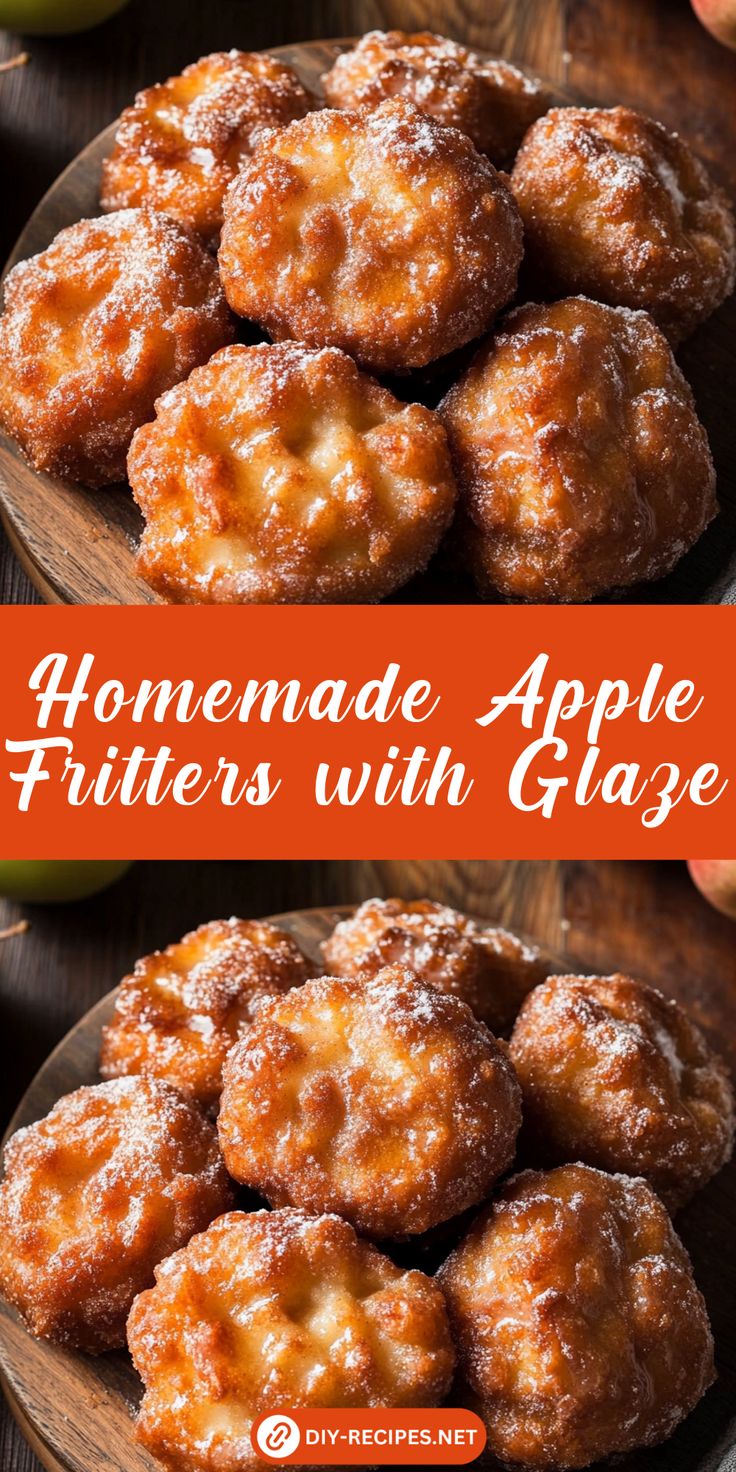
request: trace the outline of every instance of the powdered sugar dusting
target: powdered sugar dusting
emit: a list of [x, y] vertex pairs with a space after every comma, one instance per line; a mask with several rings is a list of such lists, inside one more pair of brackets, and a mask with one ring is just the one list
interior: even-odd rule
[[261, 1191], [275, 1205], [289, 1201], [312, 1210], [339, 1210], [360, 1229], [383, 1236], [422, 1231], [482, 1198], [494, 1177], [511, 1162], [519, 1117], [517, 1085], [504, 1052], [464, 1003], [426, 984], [402, 967], [386, 967], [374, 976], [314, 979], [285, 999], [265, 1002], [248, 1037], [234, 1049], [227, 1062], [219, 1126], [221, 1142], [231, 1174]]
[[173, 1088], [158, 1081], [128, 1078], [83, 1088], [59, 1100], [47, 1118], [16, 1133], [5, 1148], [5, 1180], [0, 1190], [0, 1284], [37, 1335], [95, 1352], [123, 1344], [125, 1320], [133, 1297], [152, 1281], [154, 1265], [230, 1205], [232, 1196], [211, 1123]]
[[522, 1009], [511, 1039], [511, 1052], [524, 1091], [526, 1128], [548, 1159], [576, 1157], [599, 1167], [646, 1176], [672, 1208], [679, 1206], [722, 1165], [731, 1153], [734, 1135], [734, 1097], [725, 1067], [679, 1005], [653, 989], [624, 976], [607, 977], [553, 977], [532, 993]]

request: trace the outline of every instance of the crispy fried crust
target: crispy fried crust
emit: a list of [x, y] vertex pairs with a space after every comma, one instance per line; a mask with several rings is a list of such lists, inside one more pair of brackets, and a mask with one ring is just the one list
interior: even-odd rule
[[213, 259], [190, 231], [152, 210], [125, 210], [100, 219], [84, 220], [62, 230], [44, 252], [18, 264], [5, 281], [5, 310], [0, 322], [0, 421], [36, 469], [96, 486], [124, 479], [127, 450], [135, 429], [152, 416], [156, 398], [233, 337], [233, 327]]
[[157, 1080], [130, 1078], [82, 1088], [60, 1099], [46, 1118], [14, 1134], [5, 1149], [5, 1178], [0, 1190], [0, 1286], [35, 1335], [94, 1353], [124, 1345], [126, 1319], [134, 1297], [153, 1282], [154, 1266], [232, 1204], [232, 1193], [217, 1144], [214, 1126], [180, 1092]]
[[425, 566], [451, 520], [456, 491], [444, 429], [436, 414], [418, 404], [405, 405], [359, 370], [343, 352], [285, 343], [225, 349], [157, 404], [157, 419], [136, 434], [128, 461], [130, 483], [147, 521], [138, 558], [140, 574], [169, 600], [181, 602], [285, 602], [374, 601], [388, 594]]
[[686, 143], [659, 123], [622, 106], [608, 110], [572, 108], [554, 109], [530, 128], [517, 157], [510, 180], [524, 221], [526, 258], [536, 292], [551, 296], [577, 291], [608, 303], [648, 311], [675, 344], [709, 316], [733, 290], [736, 273], [736, 234], [731, 204]]
[[137, 961], [133, 973], [122, 980], [111, 1023], [103, 1029], [100, 1071], [103, 1079], [138, 1073], [163, 1078], [209, 1108], [219, 1099], [223, 1061], [233, 1044], [249, 1027], [263, 998], [302, 984], [314, 971], [289, 934], [265, 922], [233, 919], [204, 924], [177, 943]]
[[422, 980], [459, 997], [495, 1034], [509, 1030], [527, 992], [548, 975], [549, 968], [540, 952], [501, 927], [485, 927], [452, 908], [427, 900], [408, 901], [395, 898], [366, 900], [350, 917], [339, 923], [321, 949], [329, 973], [342, 976], [373, 975], [387, 965], [397, 965], [415, 972]]
[[484, 60], [467, 48], [430, 31], [412, 32], [375, 30], [365, 34], [354, 48], [340, 55], [331, 70], [322, 79], [325, 95], [330, 107], [353, 109], [363, 106], [373, 109], [386, 99], [401, 96], [446, 125], [455, 127], [469, 136], [478, 150], [488, 155], [497, 167], [510, 163], [527, 129], [550, 106], [550, 98], [543, 85], [503, 59]]
[[209, 241], [216, 241], [221, 227], [223, 198], [243, 159], [252, 153], [266, 129], [280, 127], [308, 112], [316, 103], [292, 68], [263, 53], [249, 53], [233, 50], [205, 56], [168, 80], [142, 91], [121, 116], [112, 152], [103, 164], [101, 202], [104, 211], [148, 204], [192, 228]]
[[727, 1070], [682, 1008], [656, 990], [621, 974], [608, 977], [552, 977], [530, 994], [522, 1008], [511, 1038], [511, 1052], [523, 1090], [525, 1129], [532, 1149], [546, 1162], [579, 1159], [602, 1169], [644, 1176], [672, 1210], [684, 1204], [730, 1157], [734, 1135], [734, 1100]]
[[663, 1441], [695, 1406], [714, 1378], [712, 1338], [705, 1304], [693, 1280], [690, 1261], [661, 1203], [644, 1181], [607, 1175], [582, 1165], [567, 1165], [551, 1172], [525, 1172], [509, 1181], [438, 1274], [446, 1296], [460, 1365], [487, 1426], [489, 1450], [505, 1464], [551, 1472], [584, 1467], [600, 1459]]
[[693, 397], [662, 334], [646, 314], [599, 304], [578, 296], [549, 305], [526, 305], [514, 311], [481, 349], [463, 378], [450, 391], [439, 410], [447, 429], [461, 496], [461, 542], [482, 593], [530, 601], [582, 602], [609, 590], [665, 575], [697, 539], [717, 512], [714, 469], [706, 434], [697, 417]]
[[386, 967], [373, 977], [315, 979], [283, 998], [264, 1003], [246, 1038], [236, 1045], [226, 1061], [218, 1127], [225, 1161], [234, 1178], [260, 1191], [273, 1206], [292, 1204], [313, 1211], [336, 1210], [361, 1231], [381, 1237], [421, 1233], [483, 1199], [495, 1179], [510, 1165], [520, 1121], [519, 1089], [505, 1050], [459, 999], [441, 992], [399, 967]]
[[266, 138], [253, 158], [246, 160], [228, 192], [219, 258], [224, 290], [234, 311], [259, 323], [275, 339], [296, 338], [313, 345], [337, 345], [375, 371], [399, 371], [423, 365], [471, 340], [486, 328], [514, 292], [522, 251], [522, 226], [510, 190], [488, 160], [477, 153], [469, 139], [399, 98], [371, 110], [315, 112]]
[[127, 1331], [133, 1361], [146, 1386], [137, 1427], [137, 1439], [173, 1472], [242, 1472], [265, 1464], [252, 1451], [249, 1427], [261, 1412], [303, 1407], [434, 1406], [449, 1391], [454, 1359], [443, 1295], [421, 1271], [402, 1271], [336, 1216], [313, 1217], [289, 1208], [278, 1212], [229, 1213], [156, 1269], [156, 1287], [141, 1295], [133, 1306]]

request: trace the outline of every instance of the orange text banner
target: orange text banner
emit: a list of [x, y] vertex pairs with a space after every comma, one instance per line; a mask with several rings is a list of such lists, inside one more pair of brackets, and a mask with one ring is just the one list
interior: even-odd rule
[[3, 857], [587, 857], [730, 856], [736, 827], [736, 702], [728, 633], [736, 613], [716, 608], [383, 607], [375, 608], [9, 608], [2, 610], [3, 737], [0, 779], [0, 845]]

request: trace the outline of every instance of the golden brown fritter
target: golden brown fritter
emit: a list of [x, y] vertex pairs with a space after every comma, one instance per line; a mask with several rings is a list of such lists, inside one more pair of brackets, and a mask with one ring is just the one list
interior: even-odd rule
[[582, 602], [609, 590], [666, 575], [716, 515], [715, 475], [706, 434], [698, 419], [692, 395], [662, 334], [646, 314], [606, 306], [578, 297], [547, 305], [525, 305], [510, 313], [439, 407], [450, 442], [461, 498], [461, 542], [482, 594], [529, 601]]
[[695, 1406], [714, 1379], [712, 1338], [705, 1303], [693, 1280], [690, 1261], [661, 1203], [644, 1181], [608, 1175], [581, 1165], [566, 1165], [548, 1173], [527, 1171], [506, 1184], [438, 1274], [446, 1296], [460, 1365], [488, 1431], [488, 1448], [502, 1463], [547, 1472], [586, 1467], [600, 1459], [663, 1441]]
[[233, 328], [214, 262], [193, 233], [153, 210], [136, 208], [64, 228], [44, 252], [18, 264], [5, 281], [5, 310], [0, 322], [0, 422], [36, 469], [96, 487], [124, 479], [126, 456], [134, 431], [153, 415], [155, 399], [233, 338]]
[[94, 1353], [124, 1345], [126, 1318], [134, 1297], [153, 1282], [155, 1265], [232, 1204], [232, 1193], [217, 1144], [215, 1128], [194, 1104], [167, 1084], [154, 1079], [128, 1078], [80, 1089], [60, 1099], [46, 1118], [15, 1133], [5, 1148], [5, 1178], [0, 1190], [0, 1286], [35, 1335]]
[[174, 602], [371, 602], [385, 596], [426, 566], [453, 514], [456, 492], [444, 428], [434, 413], [418, 404], [405, 405], [361, 371], [343, 352], [287, 343], [230, 347], [157, 403], [157, 419], [136, 434], [128, 461], [130, 483], [147, 520], [137, 561], [140, 574], [163, 595]]
[[244, 1472], [264, 1464], [251, 1448], [251, 1424], [264, 1412], [307, 1407], [436, 1406], [448, 1391], [455, 1362], [442, 1292], [422, 1272], [401, 1270], [336, 1215], [311, 1217], [296, 1209], [229, 1213], [157, 1268], [156, 1286], [138, 1298], [129, 1317], [128, 1340], [134, 1363], [146, 1386], [136, 1430], [138, 1440], [173, 1472]]
[[103, 165], [101, 199], [103, 210], [115, 210], [129, 206], [150, 205], [196, 230], [205, 240], [216, 241], [221, 226], [223, 198], [243, 159], [253, 152], [266, 129], [281, 127], [308, 112], [316, 102], [290, 67], [265, 54], [234, 50], [207, 55], [167, 80], [141, 92], [121, 116], [112, 152]]
[[221, 1089], [222, 1065], [231, 1047], [250, 1025], [263, 998], [301, 984], [315, 971], [288, 933], [263, 921], [231, 919], [203, 924], [180, 941], [138, 961], [132, 974], [122, 979], [111, 1023], [103, 1031], [100, 1071], [104, 1079], [137, 1073], [162, 1078], [208, 1107], [217, 1102]]
[[450, 907], [427, 900], [408, 901], [395, 898], [366, 900], [349, 918], [340, 922], [321, 949], [330, 974], [349, 976], [375, 973], [386, 965], [399, 965], [416, 973], [422, 980], [459, 997], [495, 1033], [509, 1030], [527, 992], [549, 974], [549, 966], [540, 952], [502, 928], [482, 925]]
[[314, 1212], [337, 1211], [360, 1231], [380, 1237], [421, 1233], [483, 1199], [496, 1179], [511, 1163], [521, 1117], [518, 1086], [506, 1050], [459, 999], [441, 992], [400, 967], [386, 967], [373, 977], [315, 979], [284, 997], [264, 1002], [248, 1034], [227, 1057], [218, 1127], [223, 1154], [232, 1177], [262, 1193], [273, 1206], [295, 1205]]
[[455, 127], [469, 136], [477, 149], [490, 157], [496, 167], [510, 163], [527, 129], [551, 105], [549, 96], [542, 84], [503, 59], [483, 59], [463, 45], [428, 31], [409, 33], [398, 30], [386, 32], [375, 30], [364, 35], [355, 47], [339, 56], [331, 70], [322, 78], [325, 95], [331, 108], [354, 109], [363, 106], [373, 109], [386, 99], [401, 96], [446, 125]]
[[469, 139], [399, 98], [371, 110], [314, 112], [266, 138], [228, 190], [219, 259], [224, 290], [234, 311], [257, 322], [275, 339], [296, 338], [315, 346], [338, 346], [374, 371], [400, 371], [421, 366], [467, 342], [485, 330], [514, 293], [522, 250], [522, 226], [511, 192], [488, 159], [478, 154]]
[[554, 976], [529, 994], [512, 1033], [511, 1052], [523, 1090], [525, 1127], [531, 1147], [545, 1163], [576, 1159], [600, 1168], [645, 1177], [672, 1210], [684, 1204], [729, 1159], [734, 1139], [734, 1098], [726, 1067], [710, 1048], [702, 1034], [679, 1005], [651, 987], [621, 975], [606, 977]]
[[736, 234], [731, 204], [686, 143], [659, 123], [626, 107], [609, 109], [555, 108], [530, 127], [517, 157], [510, 181], [524, 220], [526, 260], [535, 292], [550, 296], [579, 292], [610, 304], [648, 311], [675, 344], [709, 316], [733, 290], [736, 271]]

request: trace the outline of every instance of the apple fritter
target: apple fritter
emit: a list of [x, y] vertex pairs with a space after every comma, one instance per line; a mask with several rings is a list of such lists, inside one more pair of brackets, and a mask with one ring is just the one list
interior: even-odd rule
[[124, 479], [127, 452], [135, 430], [152, 416], [156, 399], [233, 338], [234, 330], [213, 259], [190, 231], [151, 209], [130, 209], [65, 227], [44, 252], [18, 264], [5, 281], [5, 310], [0, 322], [0, 422], [36, 469], [97, 487]]
[[479, 352], [467, 372], [449, 392], [439, 410], [447, 429], [460, 491], [459, 546], [471, 565], [481, 594], [528, 601], [582, 602], [611, 590], [664, 576], [696, 541], [716, 514], [715, 473], [705, 430], [698, 419], [692, 394], [665, 339], [648, 315], [575, 297], [547, 305], [525, 305], [512, 312]]
[[248, 1029], [264, 997], [284, 992], [302, 983], [315, 971], [288, 933], [264, 921], [232, 919], [206, 923], [177, 942], [136, 962], [133, 972], [122, 980], [111, 1022], [103, 1030], [100, 1071], [104, 1079], [133, 1074], [164, 1078], [208, 1108], [217, 1102], [221, 1089], [223, 1063], [231, 1047]]
[[548, 1472], [564, 1472], [665, 1440], [697, 1403], [714, 1379], [712, 1336], [705, 1304], [693, 1278], [689, 1258], [663, 1206], [645, 1181], [609, 1175], [577, 1163], [548, 1172], [525, 1172], [508, 1181], [437, 1275], [447, 1299], [460, 1368], [488, 1432], [488, 1450], [505, 1465]]
[[608, 977], [553, 976], [527, 997], [514, 1029], [510, 1047], [524, 1097], [524, 1123], [530, 1149], [545, 1163], [576, 1159], [606, 1170], [645, 1177], [671, 1210], [679, 1208], [722, 1167], [731, 1154], [734, 1136], [734, 1096], [726, 1068], [681, 1006], [655, 989], [621, 974]]
[[387, 595], [427, 565], [452, 517], [456, 493], [445, 432], [436, 414], [418, 404], [403, 404], [336, 349], [310, 349], [298, 343], [236, 345], [221, 352], [157, 404], [157, 419], [136, 433], [128, 460], [130, 483], [147, 521], [138, 556], [139, 573], [162, 594], [174, 602], [373, 602]]
[[401, 967], [386, 967], [371, 977], [314, 979], [283, 997], [264, 1002], [250, 1030], [227, 1057], [218, 1126], [225, 1162], [234, 1179], [259, 1191], [273, 1206], [294, 1205], [313, 1212], [336, 1211], [362, 1232], [379, 1237], [419, 1234], [484, 1199], [496, 1178], [511, 1164], [521, 1118], [520, 1093], [507, 1050], [458, 998], [440, 991]]
[[526, 264], [534, 293], [552, 296], [579, 292], [610, 304], [648, 311], [675, 345], [721, 304], [733, 289], [736, 272], [736, 234], [732, 206], [686, 143], [659, 123], [626, 107], [608, 109], [556, 108], [532, 125], [517, 156], [510, 180], [524, 221]]
[[350, 917], [340, 922], [322, 947], [326, 968], [334, 975], [374, 974], [388, 964], [405, 967], [441, 990], [457, 996], [495, 1033], [508, 1032], [527, 993], [549, 974], [549, 967], [540, 951], [500, 927], [484, 926], [450, 907], [428, 900], [389, 899], [367, 899]]
[[478, 153], [468, 138], [398, 97], [372, 110], [314, 112], [265, 138], [254, 156], [245, 162], [227, 194], [219, 260], [224, 289], [232, 309], [266, 329], [273, 339], [295, 338], [314, 346], [339, 346], [373, 371], [401, 371], [425, 365], [481, 334], [514, 293], [522, 251], [522, 224], [510, 190], [488, 159]]
[[550, 97], [543, 85], [504, 59], [483, 59], [463, 45], [428, 31], [414, 32], [373, 30], [362, 37], [355, 47], [341, 54], [322, 81], [329, 106], [342, 109], [375, 108], [384, 100], [401, 96], [446, 125], [455, 127], [469, 136], [478, 150], [488, 155], [497, 167], [510, 164], [528, 127], [550, 107]]
[[243, 159], [253, 152], [264, 133], [305, 115], [316, 103], [291, 67], [267, 55], [233, 50], [205, 56], [168, 80], [140, 92], [121, 116], [112, 152], [103, 163], [101, 202], [104, 211], [148, 204], [196, 230], [208, 243], [218, 240], [224, 196]]
[[156, 1285], [135, 1300], [128, 1324], [128, 1345], [145, 1388], [136, 1429], [137, 1439], [171, 1472], [245, 1472], [263, 1465], [251, 1445], [250, 1429], [260, 1413], [306, 1407], [437, 1406], [450, 1388], [454, 1358], [443, 1294], [423, 1272], [402, 1270], [333, 1214], [313, 1217], [294, 1209], [270, 1212], [228, 1213], [156, 1269]]
[[46, 1118], [13, 1134], [5, 1149], [5, 1176], [0, 1191], [0, 1286], [34, 1335], [97, 1354], [124, 1344], [127, 1314], [136, 1295], [153, 1283], [155, 1265], [232, 1205], [232, 1190], [219, 1152], [215, 1128], [198, 1107], [169, 1085], [154, 1079], [128, 1078], [82, 1088], [60, 1099]]

